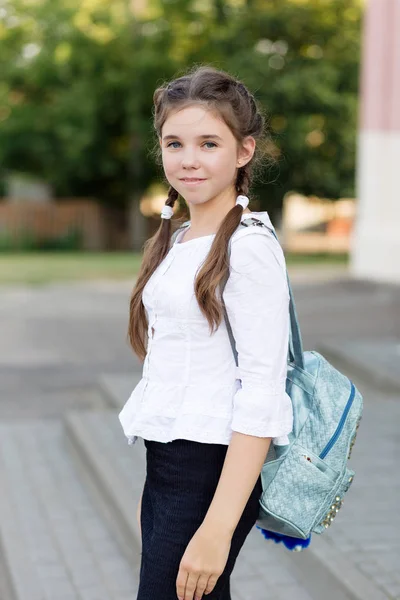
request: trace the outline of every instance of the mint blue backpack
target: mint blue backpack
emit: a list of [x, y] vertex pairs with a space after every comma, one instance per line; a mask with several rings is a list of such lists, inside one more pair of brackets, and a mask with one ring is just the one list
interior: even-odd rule
[[[284, 446], [271, 444], [261, 472], [262, 490], [259, 515], [256, 526], [267, 539], [282, 543], [290, 550], [302, 550], [309, 545], [312, 532], [320, 534], [332, 524], [343, 502], [343, 497], [351, 485], [355, 473], [347, 465], [356, 436], [363, 409], [363, 398], [351, 380], [336, 369], [321, 355], [314, 351], [303, 352], [301, 336], [290, 282], [287, 275], [290, 298], [290, 328], [286, 390], [292, 401], [294, 419], [292, 432], [288, 435], [289, 444]], [[278, 239], [274, 230], [258, 219], [250, 217], [241, 221], [238, 228], [255, 225], [265, 227]], [[225, 319], [236, 363], [238, 359], [233, 336], [227, 314], [224, 309]], [[173, 234], [172, 239], [191, 222], [186, 220]], [[229, 274], [221, 284], [221, 295], [227, 281]]]
[[[331, 525], [343, 503], [343, 497], [351, 485], [355, 472], [346, 466], [355, 440], [363, 409], [363, 398], [351, 380], [336, 369], [321, 355], [314, 351], [303, 352], [302, 341], [290, 281], [287, 275], [290, 298], [290, 333], [286, 390], [292, 401], [294, 419], [293, 430], [288, 436], [290, 444], [283, 446], [271, 444], [261, 472], [262, 492], [259, 516], [256, 526], [266, 538], [283, 543], [288, 549], [299, 551], [309, 546], [312, 532], [319, 534]], [[251, 217], [241, 221], [239, 227], [255, 225], [267, 227], [278, 241], [275, 231], [259, 220]], [[235, 359], [238, 365], [237, 354], [230, 324], [225, 310], [225, 319]], [[221, 288], [225, 287], [227, 277]]]

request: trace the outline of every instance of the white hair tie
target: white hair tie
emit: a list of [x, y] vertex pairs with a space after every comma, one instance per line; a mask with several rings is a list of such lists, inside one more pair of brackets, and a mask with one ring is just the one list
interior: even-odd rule
[[247, 208], [247, 207], [249, 203], [249, 199], [248, 197], [243, 195], [239, 195], [236, 200], [236, 205], [238, 204], [242, 205], [243, 209]]
[[168, 205], [164, 205], [164, 206], [161, 213], [161, 218], [166, 219], [171, 219], [174, 213], [173, 214], [173, 209], [172, 207]]

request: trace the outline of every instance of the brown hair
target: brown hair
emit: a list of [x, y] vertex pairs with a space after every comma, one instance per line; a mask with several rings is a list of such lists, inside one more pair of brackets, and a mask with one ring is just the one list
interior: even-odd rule
[[[266, 118], [249, 90], [239, 81], [229, 74], [210, 66], [194, 67], [186, 74], [156, 89], [153, 96], [154, 106], [154, 128], [157, 134], [155, 149], [158, 160], [162, 152], [159, 145], [163, 125], [171, 112], [182, 109], [190, 105], [199, 104], [219, 115], [230, 129], [239, 144], [248, 136], [252, 136], [258, 141], [252, 159], [238, 170], [235, 185], [237, 193], [248, 196], [254, 170], [260, 163], [260, 156], [269, 159], [273, 158], [273, 146], [270, 135], [266, 133]], [[229, 269], [227, 252], [229, 240], [240, 222], [244, 207], [238, 204], [228, 212], [218, 228], [208, 255], [197, 275], [194, 284], [195, 295], [201, 310], [209, 322], [211, 333], [219, 326], [223, 317], [222, 304], [215, 294], [219, 284]], [[130, 344], [140, 360], [145, 360], [148, 324], [141, 293], [152, 274], [168, 253], [171, 239], [171, 219], [162, 219], [159, 227], [154, 235], [145, 242], [142, 262], [131, 298], [128, 336]], [[173, 207], [178, 197], [178, 192], [170, 185], [165, 205]]]

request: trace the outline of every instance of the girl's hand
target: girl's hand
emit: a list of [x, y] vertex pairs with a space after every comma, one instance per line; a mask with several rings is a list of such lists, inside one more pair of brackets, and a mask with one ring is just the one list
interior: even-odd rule
[[202, 525], [196, 532], [189, 543], [181, 560], [176, 583], [177, 595], [180, 600], [201, 600], [203, 594], [209, 594], [214, 588], [219, 577], [222, 573], [226, 565], [231, 545], [231, 536], [221, 534], [218, 532], [213, 531]]

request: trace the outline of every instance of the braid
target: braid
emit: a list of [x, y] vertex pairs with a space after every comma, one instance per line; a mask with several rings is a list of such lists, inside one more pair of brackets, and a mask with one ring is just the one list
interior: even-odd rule
[[236, 191], [240, 194], [248, 196], [251, 180], [250, 173], [251, 175], [250, 166], [248, 162], [247, 164], [240, 168], [238, 172], [236, 183]]
[[[161, 231], [163, 232], [162, 237], [164, 243], [162, 251], [160, 255], [161, 259], [165, 256], [168, 251], [170, 241], [172, 225], [171, 222], [171, 218], [166, 219], [162, 217], [161, 222]], [[169, 186], [168, 195], [165, 205], [173, 208], [176, 201], [179, 195], [173, 186]]]
[[256, 104], [255, 100], [254, 95], [250, 93], [248, 89], [240, 82], [236, 82], [236, 87], [240, 95], [244, 97], [250, 104], [253, 116], [254, 115], [258, 115], [257, 105]]
[[171, 186], [170, 185], [168, 192], [168, 197], [165, 203], [168, 206], [173, 207], [179, 195], [177, 191]]

